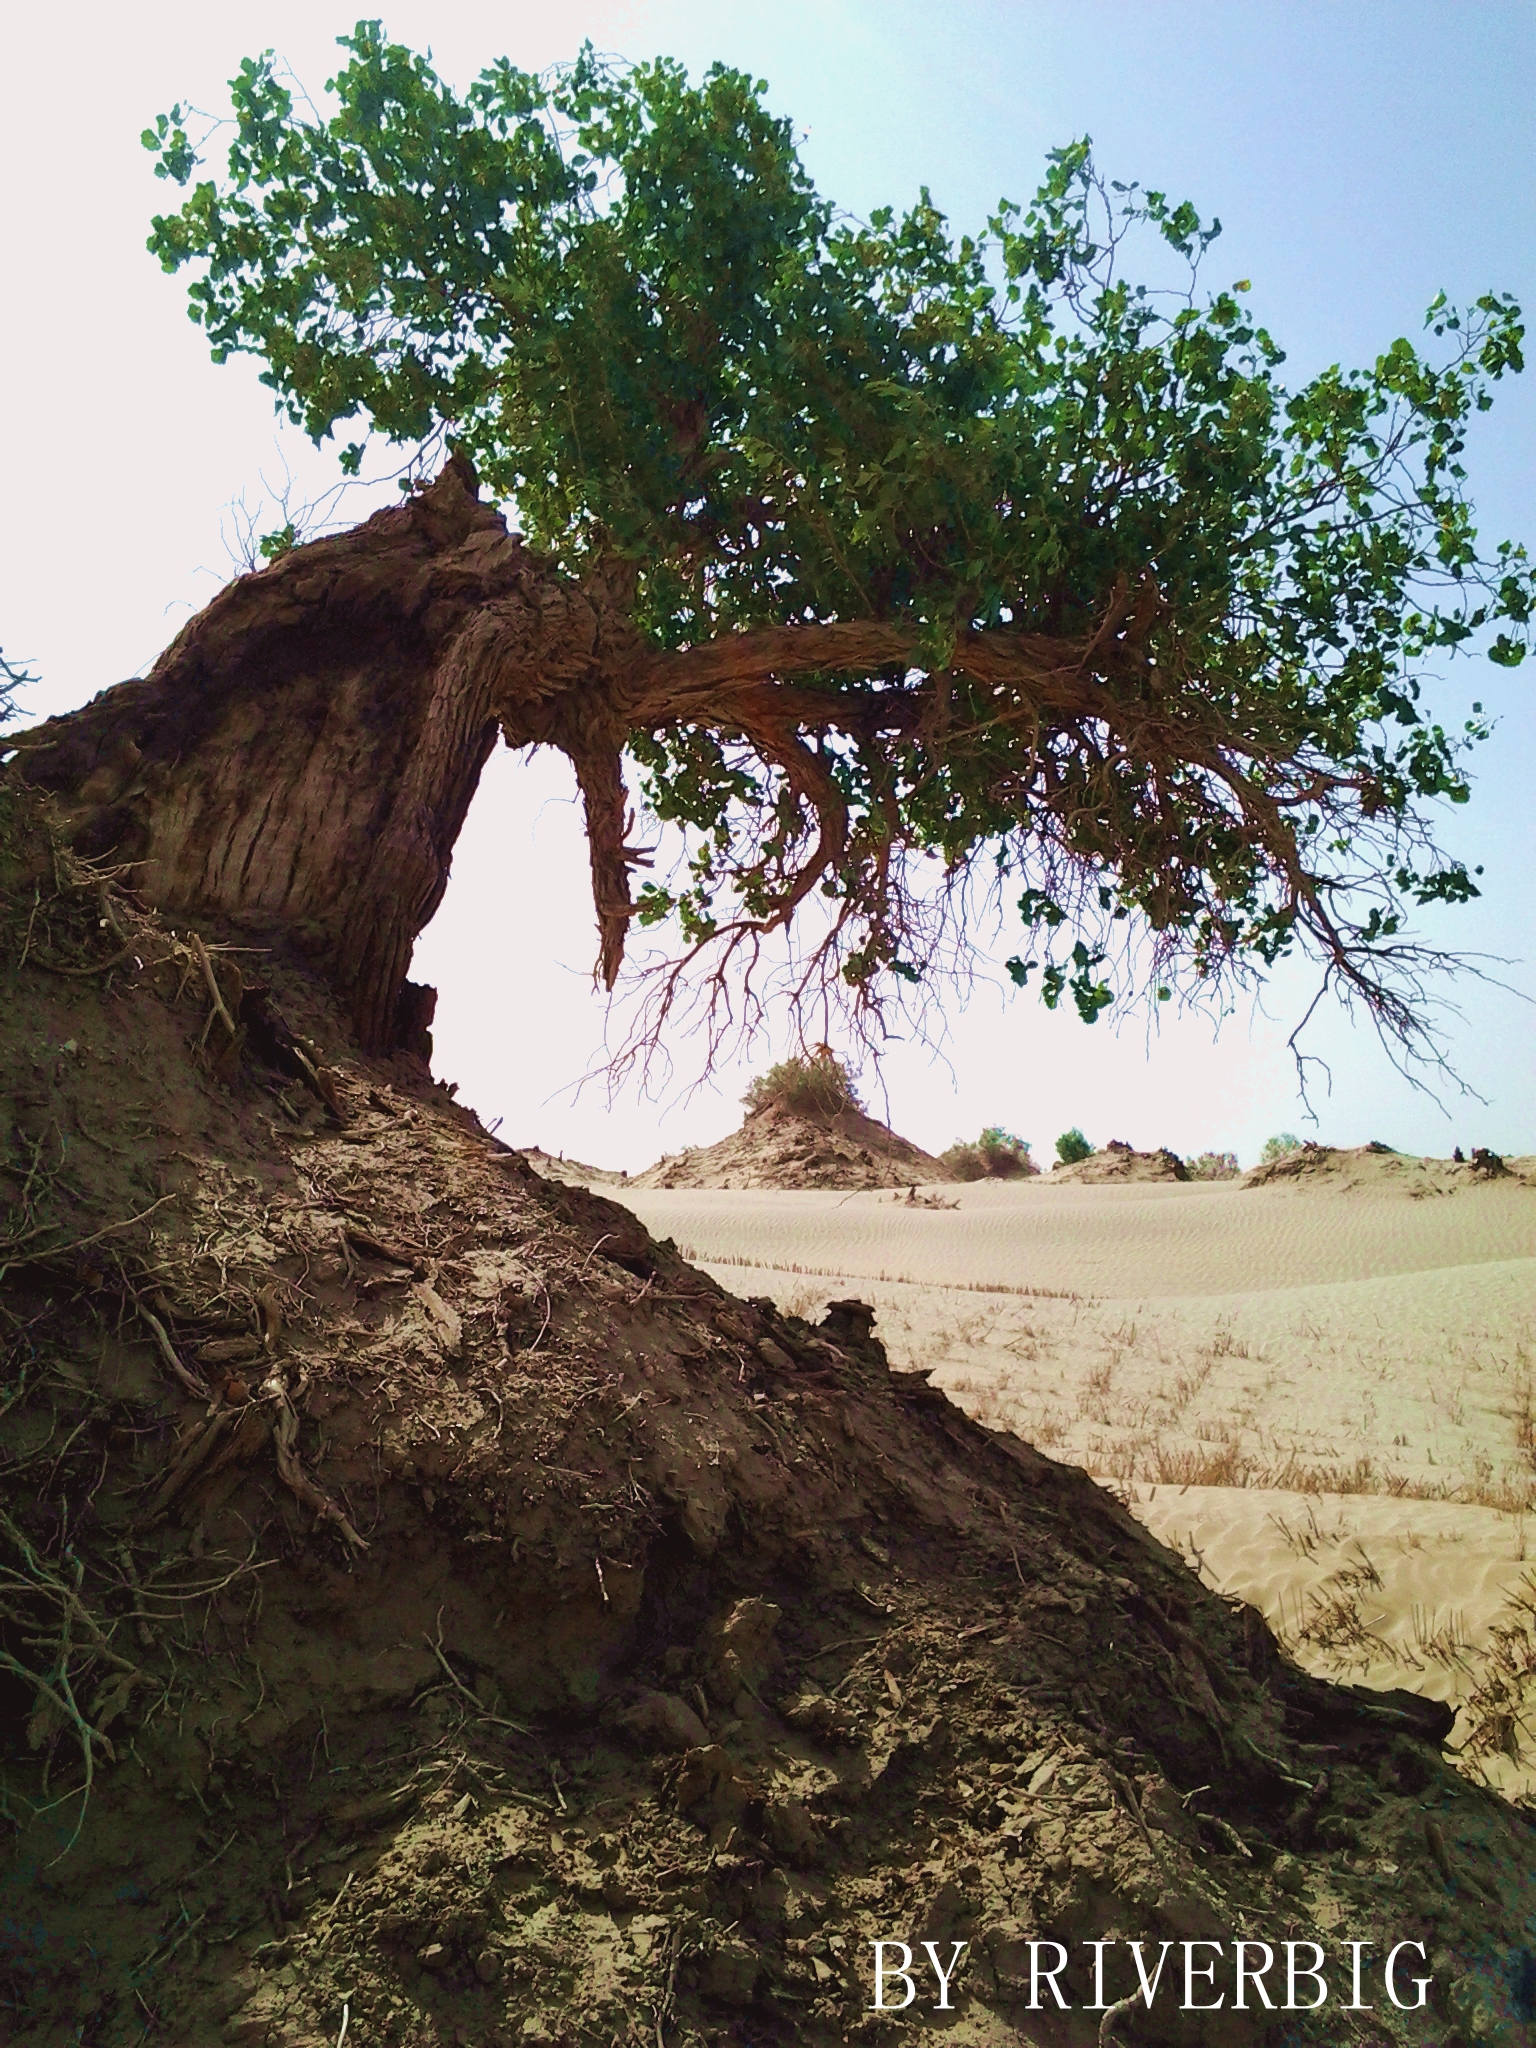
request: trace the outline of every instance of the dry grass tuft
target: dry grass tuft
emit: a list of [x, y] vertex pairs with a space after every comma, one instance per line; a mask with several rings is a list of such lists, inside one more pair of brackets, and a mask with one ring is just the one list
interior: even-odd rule
[[1536, 1679], [1536, 1574], [1526, 1573], [1492, 1629], [1490, 1643], [1482, 1659], [1482, 1676], [1463, 1706], [1470, 1727], [1461, 1752], [1478, 1763], [1500, 1755], [1518, 1767], [1531, 1764], [1533, 1732], [1528, 1717], [1528, 1699]]

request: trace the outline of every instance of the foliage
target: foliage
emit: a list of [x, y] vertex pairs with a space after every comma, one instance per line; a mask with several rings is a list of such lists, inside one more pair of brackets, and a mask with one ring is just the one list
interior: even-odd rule
[[1011, 1178], [1037, 1174], [1039, 1170], [1030, 1156], [1030, 1144], [999, 1126], [990, 1126], [983, 1129], [976, 1141], [958, 1142], [940, 1154], [940, 1161], [957, 1180], [974, 1181], [986, 1178]]
[[318, 439], [355, 430], [341, 461], [354, 472], [371, 431], [425, 458], [447, 435], [560, 569], [622, 600], [652, 664], [646, 688], [586, 677], [588, 717], [638, 762], [651, 814], [682, 833], [687, 858], [618, 913], [613, 974], [631, 916], [748, 967], [813, 892], [826, 910], [803, 1000], [841, 991], [857, 1014], [955, 964], [978, 899], [1015, 904], [1027, 940], [1007, 971], [1088, 1020], [1141, 987], [1160, 1000], [1263, 970], [1300, 945], [1405, 1044], [1419, 1043], [1424, 953], [1407, 933], [1414, 907], [1475, 897], [1474, 874], [1435, 844], [1434, 813], [1467, 800], [1465, 750], [1491, 729], [1480, 708], [1458, 733], [1420, 703], [1423, 676], [1467, 645], [1512, 668], [1528, 648], [1534, 584], [1524, 548], [1479, 544], [1461, 462], [1468, 425], [1522, 361], [1522, 314], [1496, 292], [1462, 312], [1436, 298], [1425, 348], [1397, 338], [1368, 366], [1285, 385], [1282, 350], [1248, 309], [1246, 280], [1205, 289], [1200, 276], [1220, 227], [1161, 193], [1102, 179], [1083, 140], [1053, 152], [1032, 204], [1001, 202], [982, 235], [953, 235], [930, 199], [853, 222], [816, 193], [760, 81], [716, 65], [695, 85], [674, 62], [622, 67], [592, 55], [540, 78], [498, 60], [460, 94], [366, 21], [351, 34], [324, 113], [289, 88], [271, 54], [241, 64], [223, 172], [206, 171], [183, 108], [159, 117], [143, 139], [185, 202], [155, 219], [150, 246], [168, 271], [193, 266], [189, 308], [218, 359], [253, 353], [282, 410]]
[[1279, 1133], [1266, 1140], [1261, 1152], [1260, 1159], [1263, 1164], [1272, 1163], [1302, 1149], [1302, 1141], [1292, 1133]]
[[1094, 1148], [1078, 1127], [1072, 1127], [1055, 1140], [1055, 1148], [1059, 1162], [1064, 1165], [1076, 1164], [1092, 1156]]
[[804, 1116], [829, 1116], [848, 1111], [859, 1111], [861, 1106], [852, 1081], [844, 1065], [823, 1048], [810, 1057], [796, 1055], [771, 1067], [765, 1074], [753, 1080], [742, 1100], [751, 1115], [773, 1107]]
[[1206, 1151], [1196, 1158], [1185, 1162], [1189, 1178], [1193, 1180], [1219, 1180], [1239, 1177], [1240, 1169], [1236, 1154], [1230, 1151], [1216, 1152]]
[[260, 537], [258, 544], [259, 555], [268, 563], [279, 560], [297, 544], [297, 530], [292, 521]]

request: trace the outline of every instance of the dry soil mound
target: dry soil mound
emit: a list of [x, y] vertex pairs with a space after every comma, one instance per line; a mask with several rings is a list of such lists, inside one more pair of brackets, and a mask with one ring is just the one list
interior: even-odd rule
[[[1436, 1748], [1450, 1717], [1432, 1702], [1325, 1686], [1284, 1661], [1256, 1612], [1218, 1599], [1085, 1476], [970, 1422], [918, 1376], [893, 1375], [858, 1303], [834, 1303], [819, 1327], [728, 1296], [611, 1201], [539, 1178], [437, 1090], [413, 1056], [365, 1060], [300, 961], [223, 949], [218, 930], [172, 932], [71, 864], [4, 780], [0, 789], [0, 2037], [33, 2048], [392, 2045], [416, 2048], [884, 2042], [908, 2021], [871, 2011], [870, 1941], [962, 1943], [952, 2036], [972, 2048], [1102, 2041], [1088, 1943], [1106, 1941], [1108, 1998], [1130, 1992], [1125, 1940], [1218, 1942], [1226, 1993], [1235, 1940], [1370, 1941], [1371, 2041], [1517, 2040], [1530, 2004], [1536, 1862], [1523, 1818], [1448, 1772]], [[1204, 2020], [1171, 1995], [1121, 2041], [1344, 2040], [1337, 1960], [1326, 2011]], [[1425, 1942], [1438, 2005], [1404, 2014], [1382, 1999], [1378, 1959], [1399, 1938]], [[1070, 1943], [1062, 2011], [1027, 2012], [1033, 1940]]]
[[1052, 1184], [1075, 1183], [1090, 1185], [1120, 1183], [1186, 1181], [1190, 1178], [1181, 1158], [1165, 1148], [1139, 1153], [1127, 1145], [1112, 1142], [1107, 1148], [1095, 1152], [1087, 1159], [1071, 1165], [1056, 1165], [1051, 1177]]
[[1295, 1186], [1312, 1190], [1328, 1189], [1382, 1196], [1398, 1194], [1417, 1199], [1446, 1195], [1498, 1181], [1505, 1185], [1536, 1186], [1536, 1160], [1522, 1159], [1501, 1160], [1479, 1152], [1465, 1162], [1401, 1154], [1375, 1142], [1359, 1148], [1335, 1148], [1308, 1144], [1277, 1159], [1255, 1167], [1242, 1177], [1247, 1188]]
[[631, 1183], [638, 1188], [724, 1188], [847, 1189], [885, 1188], [948, 1180], [952, 1177], [939, 1161], [857, 1110], [822, 1116], [807, 1116], [773, 1105], [748, 1115], [739, 1131], [712, 1147], [661, 1160]]

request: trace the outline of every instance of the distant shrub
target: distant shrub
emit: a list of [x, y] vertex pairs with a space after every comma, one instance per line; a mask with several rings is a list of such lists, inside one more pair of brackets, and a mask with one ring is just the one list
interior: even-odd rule
[[1031, 1158], [1030, 1143], [997, 1126], [984, 1128], [976, 1142], [957, 1142], [940, 1155], [940, 1161], [960, 1181], [975, 1181], [987, 1178], [1011, 1178], [1038, 1174], [1039, 1170]]
[[1302, 1141], [1291, 1133], [1279, 1133], [1266, 1140], [1261, 1153], [1261, 1163], [1267, 1164], [1272, 1163], [1302, 1149]]
[[1078, 1163], [1092, 1156], [1094, 1148], [1079, 1128], [1073, 1127], [1057, 1138], [1055, 1148], [1060, 1164], [1067, 1165]]
[[1217, 1153], [1208, 1151], [1185, 1163], [1190, 1178], [1196, 1180], [1220, 1180], [1237, 1177], [1241, 1171], [1235, 1153], [1227, 1151]]
[[753, 1080], [742, 1100], [751, 1114], [776, 1106], [800, 1115], [831, 1115], [844, 1111], [858, 1111], [861, 1106], [846, 1067], [828, 1052], [810, 1056], [794, 1056], [771, 1067], [765, 1074]]

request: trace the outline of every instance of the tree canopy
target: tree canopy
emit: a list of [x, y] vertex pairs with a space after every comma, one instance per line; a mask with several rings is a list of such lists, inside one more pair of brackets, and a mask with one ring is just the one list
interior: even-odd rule
[[719, 65], [695, 85], [674, 62], [619, 66], [591, 53], [542, 78], [497, 61], [461, 94], [373, 23], [358, 24], [321, 112], [294, 91], [270, 53], [240, 65], [223, 171], [205, 175], [196, 120], [178, 106], [144, 133], [160, 174], [188, 191], [149, 241], [167, 270], [191, 267], [190, 306], [217, 359], [254, 354], [281, 410], [357, 469], [369, 433], [416, 453], [451, 444], [516, 515], [533, 550], [627, 621], [629, 653], [582, 715], [638, 765], [649, 812], [685, 833], [687, 860], [634, 894], [622, 801], [597, 890], [610, 986], [634, 924], [676, 928], [669, 997], [702, 953], [747, 962], [809, 902], [810, 962], [796, 989], [840, 987], [857, 1010], [939, 971], [981, 897], [1016, 906], [1024, 936], [1007, 970], [1092, 1021], [1120, 995], [1178, 993], [1264, 968], [1299, 946], [1408, 1043], [1422, 1026], [1413, 907], [1474, 897], [1474, 875], [1435, 843], [1436, 813], [1467, 798], [1464, 755], [1488, 721], [1448, 732], [1420, 703], [1439, 659], [1470, 644], [1510, 668], [1527, 652], [1534, 588], [1524, 548], [1479, 544], [1461, 459], [1469, 423], [1523, 357], [1520, 308], [1493, 292], [1462, 312], [1436, 298], [1422, 348], [1399, 338], [1365, 369], [1331, 368], [1293, 390], [1242, 283], [1206, 286], [1218, 226], [1160, 193], [1106, 181], [1083, 141], [1054, 152], [1031, 204], [1001, 203], [981, 235], [955, 235], [930, 200], [852, 221], [816, 193], [761, 82]]

